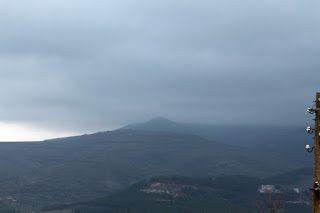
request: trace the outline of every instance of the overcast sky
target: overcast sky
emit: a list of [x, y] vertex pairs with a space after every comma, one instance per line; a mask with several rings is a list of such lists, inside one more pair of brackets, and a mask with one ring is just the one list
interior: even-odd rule
[[306, 114], [306, 107], [311, 106], [316, 92], [320, 90], [320, 2], [316, 0], [241, 0], [182, 0], [124, 0], [118, 1], [96, 0], [11, 0], [1, 2], [0, 13], [0, 89], [1, 93], [0, 116], [0, 140], [33, 140], [114, 129], [133, 122], [140, 122], [159, 116], [180, 122], [189, 122], [223, 124], [244, 124], [303, 125], [312, 118]]

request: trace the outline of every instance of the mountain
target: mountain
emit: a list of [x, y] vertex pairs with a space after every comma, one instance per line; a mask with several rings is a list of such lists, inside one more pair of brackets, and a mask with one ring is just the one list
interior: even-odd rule
[[285, 159], [266, 153], [246, 148], [233, 146], [208, 140], [195, 135], [182, 133], [131, 130], [121, 130], [103, 132], [87, 135], [56, 139], [35, 143], [0, 143], [0, 199], [11, 195], [20, 205], [31, 205], [38, 207], [54, 203], [66, 203], [92, 199], [108, 195], [114, 192], [144, 179], [156, 176], [181, 175], [195, 177], [199, 176], [236, 175], [248, 175], [260, 177], [265, 177], [302, 167], [299, 163], [293, 164]]

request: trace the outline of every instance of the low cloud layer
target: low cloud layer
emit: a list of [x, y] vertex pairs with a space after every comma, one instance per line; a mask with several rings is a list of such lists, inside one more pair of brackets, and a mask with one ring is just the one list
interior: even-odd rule
[[1, 122], [31, 123], [39, 127], [56, 131], [87, 132], [117, 128], [128, 123], [146, 120], [158, 116], [185, 122], [255, 124], [297, 125], [306, 123], [309, 118], [305, 110], [312, 103], [316, 91], [319, 91], [320, 67], [320, 30], [317, 26], [320, 20], [318, 10], [320, 3], [314, 0], [302, 1], [291, 0], [279, 1], [211, 1], [207, 0], [193, 1], [163, 1], [127, 0], [116, 2], [108, 1], [54, 0], [42, 1], [16, 1], [3, 2], [0, 11], [0, 60]]

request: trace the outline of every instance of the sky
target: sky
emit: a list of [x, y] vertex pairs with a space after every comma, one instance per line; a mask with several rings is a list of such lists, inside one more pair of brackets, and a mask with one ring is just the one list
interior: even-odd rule
[[220, 124], [287, 125], [304, 125], [312, 119], [306, 113], [306, 108], [312, 105], [316, 92], [320, 90], [320, 12], [320, 2], [316, 0], [260, 0], [200, 0], [196, 1], [182, 0], [125, 0], [119, 1], [97, 0], [12, 0], [1, 2], [0, 13], [0, 90], [1, 94], [0, 115], [0, 141], [18, 141], [37, 140], [110, 130], [132, 123], [145, 121], [155, 117], [164, 117], [178, 122]]

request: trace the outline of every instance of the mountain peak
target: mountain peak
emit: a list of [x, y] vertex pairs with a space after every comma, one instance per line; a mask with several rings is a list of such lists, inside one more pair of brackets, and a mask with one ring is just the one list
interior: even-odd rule
[[173, 132], [188, 133], [189, 131], [188, 127], [170, 120], [166, 118], [161, 117], [157, 117], [143, 123], [140, 123], [128, 125], [122, 128], [123, 129], [143, 130], [146, 131], [158, 131]]
[[156, 117], [146, 122], [147, 123], [176, 123], [166, 118], [162, 117]]

